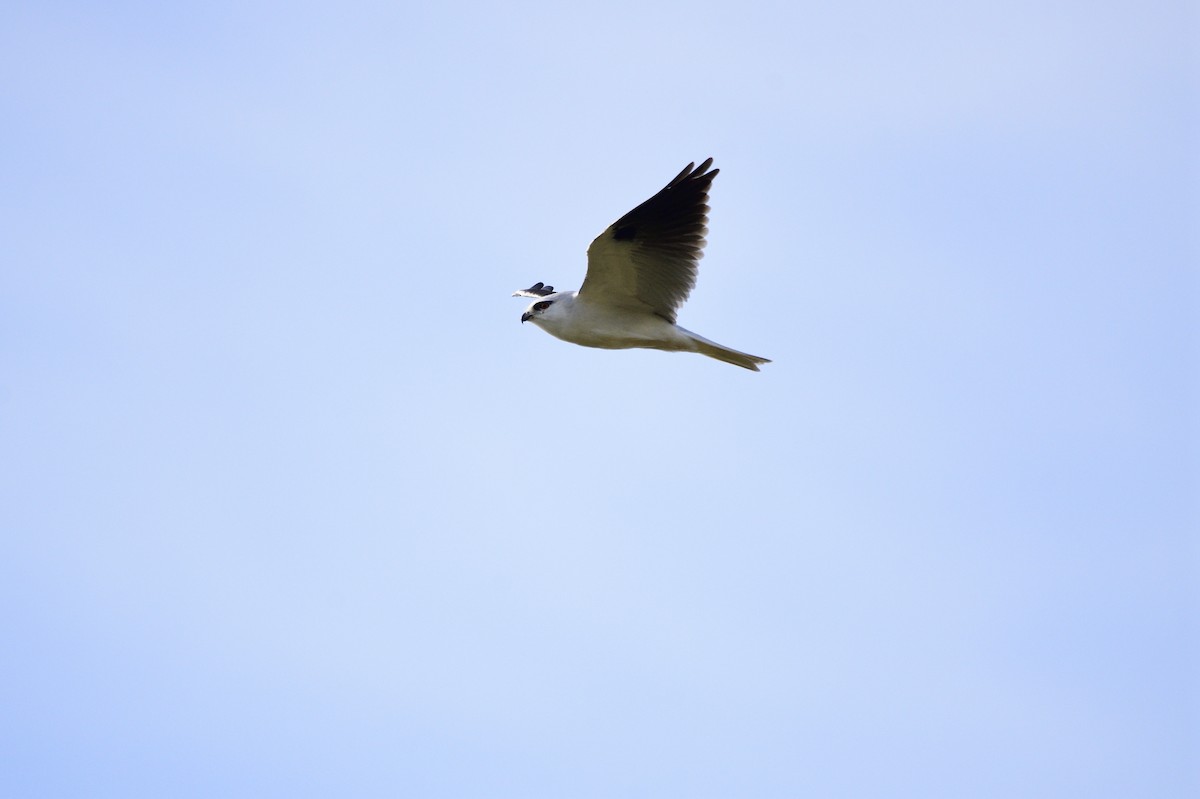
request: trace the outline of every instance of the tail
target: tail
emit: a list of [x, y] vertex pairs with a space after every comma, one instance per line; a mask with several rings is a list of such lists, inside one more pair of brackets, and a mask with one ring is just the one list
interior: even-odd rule
[[771, 363], [769, 359], [762, 358], [725, 347], [685, 329], [679, 328], [694, 344], [694, 351], [712, 358], [744, 368], [755, 371], [759, 371], [759, 364]]

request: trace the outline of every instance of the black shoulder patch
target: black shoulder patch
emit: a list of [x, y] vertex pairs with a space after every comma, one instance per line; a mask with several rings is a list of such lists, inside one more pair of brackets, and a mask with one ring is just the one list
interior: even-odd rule
[[618, 241], [631, 241], [635, 238], [636, 232], [636, 227], [632, 225], [624, 225], [616, 228], [613, 235], [614, 239]]

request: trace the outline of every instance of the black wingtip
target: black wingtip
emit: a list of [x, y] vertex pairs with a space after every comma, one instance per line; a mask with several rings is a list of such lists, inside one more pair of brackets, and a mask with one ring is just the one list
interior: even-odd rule
[[702, 179], [710, 182], [719, 173], [719, 169], [713, 169], [709, 171], [714, 159], [712, 157], [708, 157], [697, 167], [694, 162], [689, 163], [678, 175], [667, 184], [666, 188], [673, 188], [688, 180], [697, 180]]
[[514, 292], [513, 296], [544, 297], [549, 295], [555, 293], [553, 286], [544, 285], [541, 281], [527, 289]]

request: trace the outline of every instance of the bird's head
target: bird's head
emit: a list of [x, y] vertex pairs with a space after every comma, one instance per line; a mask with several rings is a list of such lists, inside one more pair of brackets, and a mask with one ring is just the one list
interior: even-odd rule
[[552, 319], [557, 313], [558, 309], [556, 306], [556, 297], [552, 294], [551, 296], [534, 302], [527, 307], [521, 318], [521, 322], [532, 321], [536, 324], [548, 319]]

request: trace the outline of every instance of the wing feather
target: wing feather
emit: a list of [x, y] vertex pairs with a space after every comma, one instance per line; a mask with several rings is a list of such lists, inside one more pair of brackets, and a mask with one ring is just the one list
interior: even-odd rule
[[538, 282], [528, 289], [518, 290], [511, 295], [514, 297], [543, 297], [554, 293], [554, 288], [543, 284], [542, 282]]
[[695, 284], [706, 236], [709, 187], [720, 170], [710, 169], [713, 159], [709, 158], [697, 167], [692, 162], [655, 195], [620, 218], [593, 241], [588, 250], [588, 272], [579, 293], [580, 299], [626, 307], [644, 308], [674, 323], [677, 310], [687, 298]]

